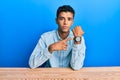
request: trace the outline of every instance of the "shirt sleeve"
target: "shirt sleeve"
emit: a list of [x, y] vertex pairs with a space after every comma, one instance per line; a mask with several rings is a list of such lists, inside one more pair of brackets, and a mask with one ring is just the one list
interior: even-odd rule
[[47, 46], [45, 45], [44, 38], [42, 35], [41, 38], [38, 42], [30, 57], [29, 62], [30, 69], [31, 68], [36, 68], [40, 66], [48, 60], [51, 56], [51, 54], [48, 50]]
[[82, 68], [84, 62], [85, 54], [86, 47], [85, 44], [84, 37], [82, 37], [82, 39], [81, 44], [74, 44], [72, 50], [72, 54], [70, 63], [71, 67], [75, 70], [80, 70], [78, 69]]

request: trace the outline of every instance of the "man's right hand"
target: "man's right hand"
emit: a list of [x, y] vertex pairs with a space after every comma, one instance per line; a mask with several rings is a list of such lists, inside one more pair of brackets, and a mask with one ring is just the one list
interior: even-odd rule
[[67, 41], [72, 40], [72, 38], [69, 38], [62, 40], [54, 43], [50, 45], [48, 49], [51, 54], [53, 51], [63, 50], [67, 50], [67, 45], [68, 47], [67, 42]]

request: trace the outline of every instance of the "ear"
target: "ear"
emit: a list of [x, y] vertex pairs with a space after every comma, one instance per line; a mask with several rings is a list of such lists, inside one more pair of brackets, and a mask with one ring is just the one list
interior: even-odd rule
[[55, 20], [58, 25], [58, 21], [56, 17]]

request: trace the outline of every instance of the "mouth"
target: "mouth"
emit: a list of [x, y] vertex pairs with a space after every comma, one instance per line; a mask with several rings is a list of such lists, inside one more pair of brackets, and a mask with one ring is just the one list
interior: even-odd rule
[[63, 29], [68, 29], [68, 26], [63, 26]]
[[69, 27], [67, 26], [63, 26], [59, 27], [59, 30], [63, 32], [68, 32], [69, 31]]

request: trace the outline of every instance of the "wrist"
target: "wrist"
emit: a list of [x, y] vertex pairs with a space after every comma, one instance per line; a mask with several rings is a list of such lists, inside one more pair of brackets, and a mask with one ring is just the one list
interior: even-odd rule
[[74, 44], [81, 44], [81, 42], [78, 42], [74, 41]]
[[81, 42], [82, 38], [79, 36], [75, 36], [74, 39], [74, 44], [81, 44]]

